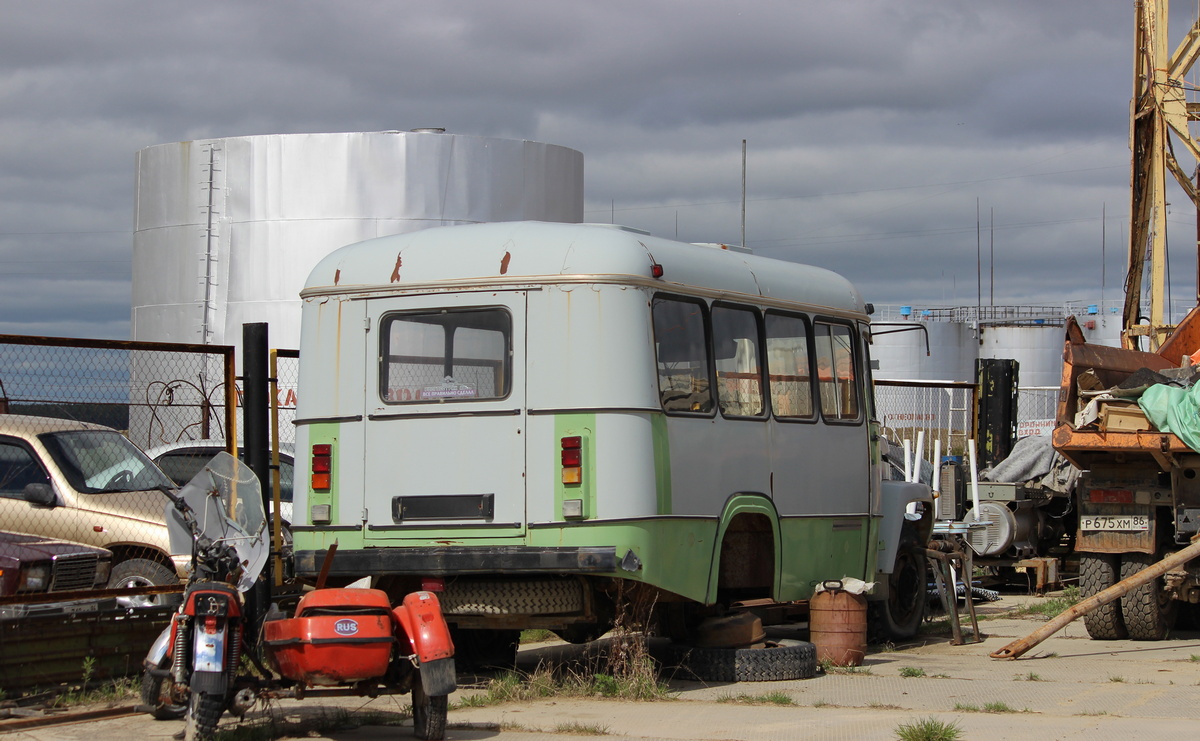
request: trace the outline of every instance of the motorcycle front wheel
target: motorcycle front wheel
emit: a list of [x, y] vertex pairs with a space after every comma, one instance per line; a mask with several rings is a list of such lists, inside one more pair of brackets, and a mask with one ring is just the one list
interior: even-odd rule
[[185, 722], [184, 741], [210, 741], [214, 738], [217, 725], [225, 705], [225, 698], [223, 694], [216, 694], [201, 692], [193, 692], [190, 696]]

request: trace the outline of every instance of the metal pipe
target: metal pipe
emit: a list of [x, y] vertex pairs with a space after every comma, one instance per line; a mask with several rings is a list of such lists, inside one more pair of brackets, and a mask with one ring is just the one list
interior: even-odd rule
[[1194, 539], [1192, 544], [1182, 550], [1170, 555], [1153, 565], [1076, 604], [1022, 639], [1017, 640], [990, 654], [990, 658], [1005, 659], [1016, 659], [1058, 631], [1067, 624], [1101, 606], [1111, 603], [1136, 588], [1157, 578], [1200, 555], [1200, 540]]

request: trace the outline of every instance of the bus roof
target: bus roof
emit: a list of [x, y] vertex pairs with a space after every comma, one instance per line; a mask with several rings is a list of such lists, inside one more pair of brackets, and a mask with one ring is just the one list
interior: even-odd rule
[[[619, 226], [524, 221], [487, 223], [441, 227], [372, 239], [342, 247], [322, 259], [310, 273], [302, 297], [424, 290], [457, 286], [465, 288], [573, 282], [595, 282], [642, 285], [670, 292], [723, 296], [753, 296], [768, 304], [801, 304], [841, 313], [865, 314], [865, 305], [858, 290], [842, 276], [825, 269], [728, 250], [667, 240]], [[652, 274], [653, 265], [661, 266], [661, 278]]]

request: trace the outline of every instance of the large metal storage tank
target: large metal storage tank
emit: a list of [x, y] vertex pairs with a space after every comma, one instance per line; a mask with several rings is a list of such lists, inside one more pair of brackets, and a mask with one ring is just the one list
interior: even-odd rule
[[149, 147], [137, 152], [131, 335], [139, 340], [239, 345], [243, 322], [268, 322], [273, 346], [296, 347], [299, 336], [299, 291], [315, 262], [336, 248], [364, 239], [443, 225], [510, 220], [581, 221], [583, 212], [583, 155], [577, 150], [545, 143], [448, 134], [435, 129], [401, 132], [261, 135], [180, 142]]
[[[134, 340], [241, 346], [242, 323], [267, 322], [272, 347], [296, 348], [299, 341], [300, 307], [299, 293], [313, 265], [336, 248], [365, 239], [444, 225], [517, 220], [581, 222], [583, 214], [583, 155], [577, 150], [545, 143], [449, 134], [437, 128], [404, 132], [297, 134], [218, 138], [152, 146], [137, 152], [132, 300], [132, 335]], [[163, 429], [155, 420], [154, 403], [202, 405], [197, 386], [210, 395], [222, 376], [170, 380], [171, 369], [131, 369], [135, 398], [145, 388], [148, 408], [131, 413], [130, 436], [145, 447], [198, 436], [195, 429]], [[152, 388], [170, 388], [169, 393], [151, 393]]]

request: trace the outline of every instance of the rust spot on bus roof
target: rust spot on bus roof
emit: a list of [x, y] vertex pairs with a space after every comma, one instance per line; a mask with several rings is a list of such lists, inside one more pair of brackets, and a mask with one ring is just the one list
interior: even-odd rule
[[398, 254], [396, 261], [395, 266], [390, 278], [390, 282], [394, 283], [400, 281], [400, 270], [402, 263], [402, 256]]
[[336, 269], [338, 270], [335, 270], [334, 280], [333, 282], [335, 286], [339, 284], [340, 278], [340, 269]]
[[504, 276], [507, 272], [510, 260], [511, 260], [511, 252], [506, 251], [501, 261], [500, 266], [500, 274]]

